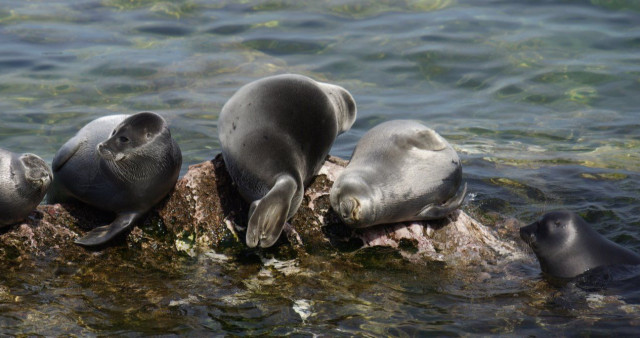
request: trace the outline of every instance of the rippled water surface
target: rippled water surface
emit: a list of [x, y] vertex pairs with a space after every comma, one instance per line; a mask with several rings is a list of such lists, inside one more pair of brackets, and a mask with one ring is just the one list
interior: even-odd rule
[[[640, 5], [634, 0], [551, 1], [359, 0], [303, 1], [5, 0], [0, 3], [0, 147], [17, 152], [34, 152], [50, 163], [58, 147], [89, 121], [103, 115], [151, 110], [166, 116], [184, 154], [183, 174], [188, 166], [211, 158], [220, 151], [216, 133], [217, 115], [228, 98], [243, 84], [268, 75], [293, 72], [341, 85], [352, 93], [358, 105], [358, 119], [351, 130], [337, 139], [331, 154], [348, 157], [360, 136], [379, 122], [401, 118], [420, 119], [448, 138], [463, 158], [464, 177], [473, 196], [464, 209], [473, 214], [499, 213], [528, 223], [548, 209], [567, 208], [577, 211], [609, 238], [640, 252]], [[382, 268], [328, 270], [326, 265], [295, 266], [295, 275], [265, 262], [227, 262], [212, 254], [171, 262], [170, 268], [138, 275], [104, 275], [88, 266], [82, 273], [66, 271], [65, 267], [41, 267], [33, 272], [10, 272], [0, 277], [0, 333], [146, 334], [169, 333], [289, 334], [454, 335], [473, 333], [527, 335], [609, 333], [614, 329], [629, 334], [640, 332], [637, 306], [598, 303], [599, 293], [570, 292], [554, 301], [541, 301], [526, 284], [503, 281], [462, 283], [441, 270], [395, 271]], [[535, 281], [541, 278], [534, 263], [517, 265], [515, 273]]]

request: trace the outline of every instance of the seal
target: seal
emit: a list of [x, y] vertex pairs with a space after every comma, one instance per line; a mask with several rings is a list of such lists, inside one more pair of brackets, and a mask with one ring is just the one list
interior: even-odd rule
[[51, 170], [45, 161], [36, 155], [30, 153], [18, 154], [0, 148], [0, 227], [17, 223], [25, 219], [37, 206], [43, 199], [48, 189], [52, 179], [52, 175]]
[[640, 264], [640, 255], [633, 252], [605, 238], [597, 232], [577, 214], [569, 211], [554, 211], [546, 214], [539, 220], [520, 229], [520, 236], [532, 249], [538, 259], [542, 272], [552, 277], [563, 278], [572, 278], [594, 268], [615, 265], [635, 265]]
[[115, 219], [111, 224], [93, 229], [75, 243], [87, 246], [94, 246], [103, 244], [131, 226], [166, 195], [174, 186], [179, 175], [182, 159], [180, 148], [172, 138], [167, 123], [160, 115], [150, 112], [141, 112], [131, 115], [116, 115], [101, 117], [87, 124], [58, 150], [52, 164], [54, 177], [51, 191], [47, 199], [51, 203], [65, 202], [73, 199], [117, 214]]
[[321, 167], [337, 135], [348, 130], [354, 122], [356, 114], [356, 104], [350, 93], [340, 86], [318, 82], [301, 75], [286, 74], [268, 77], [249, 83], [238, 90], [223, 107], [218, 122], [218, 134], [226, 167], [240, 194], [250, 205], [246, 242], [249, 247], [270, 247], [277, 241], [286, 221], [294, 215], [302, 201], [304, 188]]
[[438, 219], [446, 216], [461, 206], [466, 194], [466, 186], [458, 193], [462, 178], [462, 167], [458, 156], [450, 144], [433, 130], [418, 121], [408, 120], [396, 120], [383, 123], [371, 129], [360, 139], [355, 148], [350, 162], [334, 183], [330, 191], [330, 201], [332, 207], [346, 224], [354, 228], [362, 228], [380, 224]]

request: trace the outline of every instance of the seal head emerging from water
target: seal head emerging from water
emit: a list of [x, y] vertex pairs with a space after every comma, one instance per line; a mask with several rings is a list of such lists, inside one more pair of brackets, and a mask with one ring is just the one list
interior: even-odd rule
[[594, 268], [615, 265], [635, 265], [640, 264], [640, 255], [633, 252], [607, 239], [598, 233], [577, 214], [567, 211], [555, 211], [544, 215], [541, 219], [520, 229], [520, 236], [533, 250], [539, 262], [542, 271], [552, 277], [563, 278], [572, 278]]
[[416, 121], [408, 120], [395, 120], [380, 124], [366, 133], [357, 144], [349, 164], [334, 183], [330, 192], [330, 201], [333, 208], [347, 225], [356, 228], [362, 228], [380, 224], [437, 219], [444, 217], [461, 206], [466, 194], [466, 185], [461, 191], [462, 170], [459, 158], [452, 146], [433, 130]]
[[0, 227], [2, 227], [22, 221], [34, 210], [44, 197], [50, 184], [52, 177], [51, 169], [41, 158], [36, 155], [28, 153], [22, 154], [17, 154], [0, 148]]
[[340, 86], [317, 82], [305, 76], [287, 74], [264, 78], [245, 85], [236, 92], [223, 107], [218, 122], [218, 133], [226, 166], [241, 195], [250, 205], [246, 242], [249, 247], [270, 247], [277, 241], [286, 221], [294, 215], [302, 201], [304, 188], [321, 167], [337, 135], [349, 129], [355, 120], [356, 105], [350, 93]]
[[164, 197], [174, 186], [178, 177], [182, 161], [181, 150], [172, 138], [167, 123], [161, 116], [151, 112], [142, 112], [131, 115], [115, 115], [99, 118], [89, 123], [61, 147], [56, 154], [52, 165], [54, 176], [52, 188], [48, 199], [50, 203], [64, 202], [72, 198], [118, 215], [111, 224], [93, 229], [75, 243], [86, 246], [94, 246], [104, 244], [129, 227]]

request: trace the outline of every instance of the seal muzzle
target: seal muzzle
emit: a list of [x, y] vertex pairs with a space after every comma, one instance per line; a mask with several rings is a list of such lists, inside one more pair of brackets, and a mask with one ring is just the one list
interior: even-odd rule
[[106, 142], [102, 142], [97, 145], [97, 151], [101, 157], [107, 160], [115, 161], [119, 161], [123, 160], [126, 156], [123, 154], [119, 152], [115, 153], [111, 150], [104, 144]]
[[361, 206], [358, 200], [353, 198], [349, 198], [349, 199], [345, 201], [340, 203], [340, 209], [341, 217], [346, 224], [350, 225], [355, 224], [360, 221], [360, 216]]
[[520, 236], [523, 241], [533, 248], [535, 246], [536, 238], [535, 232], [536, 232], [538, 225], [537, 221], [533, 223], [528, 225], [521, 228], [520, 229]]

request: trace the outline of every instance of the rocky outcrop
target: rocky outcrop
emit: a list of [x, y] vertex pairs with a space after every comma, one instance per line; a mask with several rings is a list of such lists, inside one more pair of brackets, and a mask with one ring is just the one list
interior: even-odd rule
[[274, 247], [262, 250], [248, 249], [244, 243], [244, 231], [247, 220], [248, 204], [242, 200], [227, 173], [221, 156], [217, 156], [214, 160], [190, 166], [188, 171], [178, 182], [173, 192], [130, 232], [101, 248], [87, 249], [73, 244], [73, 240], [89, 229], [109, 222], [113, 215], [79, 204], [40, 205], [25, 222], [0, 230], [0, 264], [2, 269], [13, 269], [28, 265], [35, 265], [69, 261], [86, 262], [116, 258], [121, 255], [137, 255], [136, 259], [144, 264], [157, 264], [160, 268], [170, 257], [195, 256], [200, 252], [213, 250], [217, 253], [236, 257], [257, 252], [286, 258], [312, 256], [323, 256], [356, 261], [373, 256], [378, 259], [412, 263], [421, 262], [427, 264], [435, 262], [449, 266], [485, 265], [507, 257], [512, 259], [522, 254], [522, 250], [512, 236], [516, 227], [503, 222], [499, 232], [480, 223], [461, 210], [445, 219], [433, 222], [402, 223], [357, 230], [346, 227], [330, 207], [328, 192], [333, 182], [347, 162], [333, 156], [329, 158], [318, 175], [307, 189], [301, 207], [285, 229], [285, 234]]

